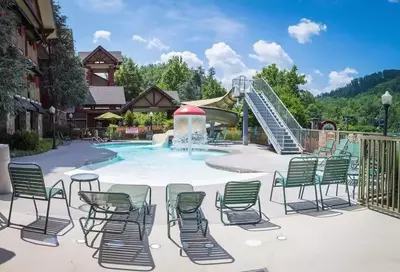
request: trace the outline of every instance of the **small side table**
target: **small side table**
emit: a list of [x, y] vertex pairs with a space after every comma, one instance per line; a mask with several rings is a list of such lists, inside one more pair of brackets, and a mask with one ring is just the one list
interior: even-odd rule
[[72, 184], [75, 182], [79, 182], [79, 189], [81, 192], [82, 188], [81, 184], [82, 182], [90, 184], [89, 185], [90, 191], [92, 191], [91, 181], [97, 181], [98, 186], [98, 190], [101, 191], [100, 186], [99, 177], [97, 174], [89, 173], [79, 173], [81, 174], [76, 174], [71, 176], [71, 182], [69, 188], [69, 204], [71, 207], [71, 200]]

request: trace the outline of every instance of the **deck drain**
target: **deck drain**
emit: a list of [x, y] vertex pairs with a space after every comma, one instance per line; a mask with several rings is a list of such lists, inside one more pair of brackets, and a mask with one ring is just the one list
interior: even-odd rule
[[260, 246], [262, 243], [262, 241], [258, 240], [248, 240], [244, 243], [246, 243], [246, 245], [253, 247]]
[[278, 236], [277, 238], [279, 241], [283, 241], [287, 240], [287, 237], [285, 236]]
[[208, 243], [207, 243], [203, 246], [206, 248], [213, 248], [214, 246], [214, 244]]
[[149, 246], [153, 249], [159, 249], [161, 246], [162, 245], [156, 244], [152, 244]]

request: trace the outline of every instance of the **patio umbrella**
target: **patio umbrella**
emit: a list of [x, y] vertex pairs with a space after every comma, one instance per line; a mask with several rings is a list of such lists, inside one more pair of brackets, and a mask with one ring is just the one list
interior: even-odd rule
[[121, 120], [124, 118], [116, 114], [110, 112], [106, 112], [108, 113], [105, 113], [97, 117], [94, 118], [97, 120]]

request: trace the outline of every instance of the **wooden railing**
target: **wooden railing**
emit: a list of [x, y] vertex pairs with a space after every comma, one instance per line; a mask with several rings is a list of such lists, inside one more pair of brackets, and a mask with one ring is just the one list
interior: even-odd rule
[[358, 198], [360, 203], [365, 205], [370, 208], [399, 217], [400, 217], [400, 168], [399, 164], [400, 148], [400, 137], [371, 136], [360, 136], [361, 147], [359, 175], [359, 181]]

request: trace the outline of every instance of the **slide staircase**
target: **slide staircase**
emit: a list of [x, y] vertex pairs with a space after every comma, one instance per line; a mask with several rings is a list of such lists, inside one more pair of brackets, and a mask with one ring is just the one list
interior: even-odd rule
[[267, 135], [270, 142], [278, 154], [299, 154], [303, 152], [302, 142], [303, 129], [273, 90], [264, 79], [257, 79], [253, 81], [248, 80], [242, 76], [233, 80], [233, 86], [239, 90], [239, 92], [243, 94], [245, 100], [254, 114], [263, 129]]

